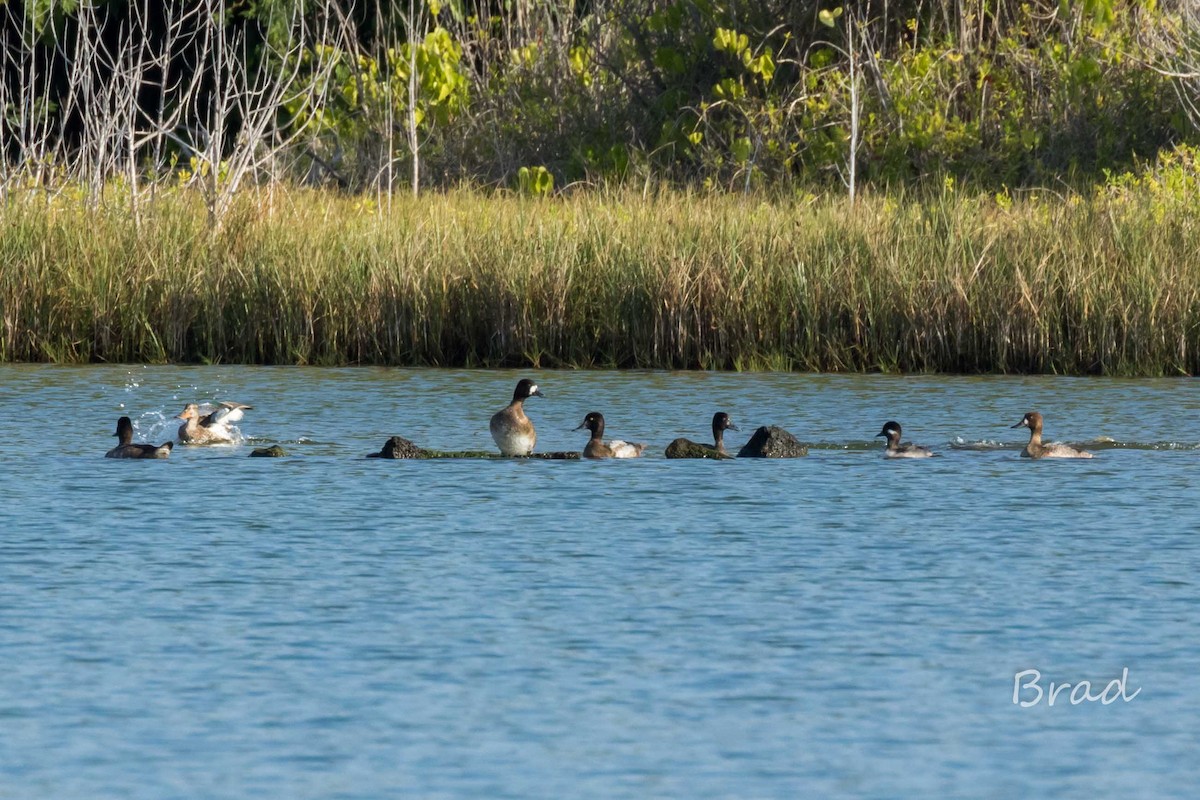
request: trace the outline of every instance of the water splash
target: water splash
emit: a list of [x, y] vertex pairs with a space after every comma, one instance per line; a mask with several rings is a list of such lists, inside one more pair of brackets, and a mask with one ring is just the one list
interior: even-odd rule
[[[175, 412], [160, 409], [142, 413], [134, 422], [135, 440], [160, 442], [168, 439], [178, 442], [178, 429], [183, 424]], [[228, 441], [201, 446], [208, 447], [235, 447], [261, 440], [246, 436], [237, 425], [228, 425], [227, 429], [232, 440]], [[216, 406], [201, 405], [201, 414], [210, 413]]]
[[972, 441], [967, 440], [960, 436], [948, 443], [949, 448], [955, 450], [980, 451], [984, 452], [1010, 450], [1018, 451], [1024, 448], [1025, 442], [1003, 442], [987, 439]]
[[[1124, 442], [1103, 435], [1089, 440], [1065, 442], [1070, 447], [1092, 451], [1105, 450], [1178, 451], [1200, 450], [1200, 443], [1177, 442], [1173, 441], [1144, 442], [1132, 441]], [[1021, 451], [1027, 442], [1001, 442], [993, 440], [967, 440], [961, 437], [957, 437], [948, 444], [951, 449], [969, 451]], [[1046, 444], [1058, 444], [1061, 442], [1046, 442]]]

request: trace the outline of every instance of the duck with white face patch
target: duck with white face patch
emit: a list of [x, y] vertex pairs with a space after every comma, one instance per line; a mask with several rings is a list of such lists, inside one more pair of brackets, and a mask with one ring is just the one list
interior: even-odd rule
[[887, 443], [885, 450], [885, 458], [925, 458], [930, 457], [934, 454], [929, 448], [909, 443], [901, 443], [901, 427], [899, 423], [894, 421], [888, 421], [876, 437], [886, 437]]
[[679, 438], [672, 441], [666, 449], [665, 454], [667, 458], [699, 458], [726, 459], [734, 457], [726, 451], [724, 440], [724, 431], [728, 430], [739, 431], [738, 427], [733, 423], [726, 412], [716, 412], [712, 420], [712, 430], [714, 441], [712, 445], [694, 442], [686, 438]]
[[1054, 443], [1047, 445], [1042, 443], [1043, 416], [1037, 412], [1027, 412], [1021, 420], [1011, 428], [1026, 427], [1030, 429], [1030, 438], [1028, 443], [1022, 451], [1020, 456], [1034, 459], [1047, 458], [1085, 458], [1089, 459], [1094, 457], [1092, 453], [1077, 449], [1064, 444]]
[[490, 432], [502, 455], [513, 457], [530, 455], [536, 444], [536, 432], [532, 422], [526, 415], [523, 407], [524, 401], [533, 396], [544, 397], [536, 383], [529, 379], [521, 379], [516, 387], [510, 404], [493, 415], [490, 421]]

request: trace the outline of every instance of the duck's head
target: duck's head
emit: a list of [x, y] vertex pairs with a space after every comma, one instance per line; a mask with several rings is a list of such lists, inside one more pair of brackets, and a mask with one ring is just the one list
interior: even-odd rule
[[605, 423], [602, 414], [598, 412], [589, 412], [585, 417], [582, 423], [573, 430], [587, 429], [593, 433], [593, 435], [598, 436], [602, 435]]
[[197, 404], [193, 403], [189, 403], [179, 415], [177, 415], [177, 419], [187, 420], [199, 418], [199, 408]]
[[729, 415], [722, 411], [718, 411], [713, 417], [713, 438], [717, 441], [721, 441], [721, 435], [728, 431], [737, 431], [738, 426], [734, 425]]
[[894, 421], [887, 421], [884, 425], [880, 432], [876, 434], [876, 438], [881, 437], [886, 437], [890, 440], [895, 439], [899, 439], [901, 435], [901, 427], [899, 423]]
[[1031, 411], [1025, 414], [1021, 421], [1010, 427], [1014, 428], [1025, 427], [1035, 431], [1041, 431], [1043, 423], [1043, 418], [1040, 413]]
[[729, 416], [726, 412], [717, 412], [714, 416], [712, 422], [712, 428], [715, 435], [726, 430], [730, 430], [739, 431], [739, 429], [731, 420]]
[[529, 379], [521, 379], [517, 385], [513, 397], [514, 401], [524, 400], [532, 396], [544, 397], [537, 384], [533, 381]]
[[118, 419], [116, 431], [113, 435], [118, 438], [123, 443], [127, 443], [132, 440], [133, 430], [131, 419], [127, 416], [123, 416]]

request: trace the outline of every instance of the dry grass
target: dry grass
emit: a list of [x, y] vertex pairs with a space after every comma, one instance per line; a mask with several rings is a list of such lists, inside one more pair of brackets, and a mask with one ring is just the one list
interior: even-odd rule
[[0, 359], [13, 361], [223, 362], [308, 364], [505, 365], [754, 369], [1097, 373], [1143, 375], [1197, 373], [1200, 365], [1200, 229], [1183, 202], [1175, 212], [1158, 197], [1032, 198], [999, 204], [991, 197], [868, 198], [852, 209], [844, 200], [785, 201], [725, 196], [594, 194], [542, 201], [464, 191], [396, 201], [384, 214], [358, 199], [277, 187], [270, 195], [246, 195], [219, 232], [208, 231], [204, 209], [183, 195], [163, 194], [136, 219], [124, 208], [93, 210], [63, 197], [13, 199], [0, 210]]

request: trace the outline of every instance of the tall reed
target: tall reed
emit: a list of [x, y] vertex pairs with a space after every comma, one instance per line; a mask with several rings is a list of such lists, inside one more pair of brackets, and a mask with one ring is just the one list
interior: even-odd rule
[[220, 231], [209, 230], [204, 208], [184, 195], [163, 194], [136, 218], [120, 208], [94, 210], [67, 198], [13, 198], [0, 212], [0, 359], [24, 361], [201, 362], [506, 366], [1095, 373], [1133, 375], [1197, 373], [1200, 365], [1200, 226], [1185, 205], [1133, 194], [1065, 199], [1043, 196], [1001, 203], [990, 196], [909, 198], [789, 201], [727, 196], [592, 194], [542, 201], [464, 191], [395, 201], [385, 213], [362, 200], [303, 190], [276, 190], [268, 196], [245, 195]]

